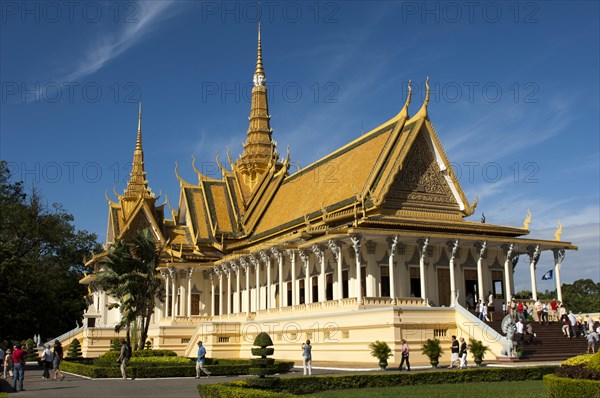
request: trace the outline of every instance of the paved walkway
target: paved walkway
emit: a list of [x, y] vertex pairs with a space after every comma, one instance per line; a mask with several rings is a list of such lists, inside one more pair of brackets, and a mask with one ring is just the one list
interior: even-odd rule
[[[8, 395], [21, 398], [33, 397], [64, 398], [116, 398], [120, 397], [149, 398], [175, 397], [180, 398], [199, 398], [196, 385], [203, 384], [225, 382], [243, 379], [251, 376], [214, 376], [198, 379], [188, 377], [174, 378], [124, 380], [118, 379], [90, 379], [65, 373], [66, 377], [64, 381], [46, 381], [42, 379], [42, 371], [39, 367], [28, 365], [25, 375], [24, 391]], [[336, 374], [379, 373], [380, 371], [374, 367], [356, 366], [341, 367], [344, 365], [329, 363], [321, 363], [313, 368], [313, 375]], [[490, 364], [486, 366], [511, 367], [517, 367], [543, 365], [558, 365], [558, 363], [508, 363], [504, 364]], [[6, 380], [0, 378], [0, 392], [12, 392], [12, 379], [9, 386]], [[299, 367], [295, 367], [292, 371], [281, 377], [301, 376], [303, 370]], [[422, 371], [431, 370], [431, 366], [412, 366], [413, 371]], [[397, 365], [391, 364], [386, 372], [397, 372]]]

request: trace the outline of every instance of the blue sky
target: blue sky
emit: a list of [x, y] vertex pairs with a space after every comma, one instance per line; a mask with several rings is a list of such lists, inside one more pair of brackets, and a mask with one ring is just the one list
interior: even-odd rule
[[[138, 98], [143, 91], [143, 126], [146, 169], [151, 188], [177, 204], [179, 186], [173, 170], [176, 161], [183, 179], [195, 181], [191, 158], [207, 174], [215, 174], [215, 153], [225, 162], [227, 146], [235, 158], [240, 153], [248, 123], [250, 86], [256, 58], [256, 27], [259, 13], [262, 20], [263, 54], [271, 100], [272, 128], [281, 153], [290, 145], [292, 161], [303, 167], [394, 116], [405, 102], [407, 80], [412, 79], [414, 91], [411, 114], [422, 104], [425, 77], [429, 75], [432, 91], [429, 114], [470, 201], [480, 195], [475, 220], [484, 212], [488, 223], [521, 226], [528, 208], [533, 213], [530, 236], [552, 240], [558, 219], [563, 225], [562, 239], [574, 242], [581, 250], [567, 253], [562, 275], [565, 283], [584, 277], [600, 281], [600, 245], [599, 6], [597, 2], [388, 2], [366, 1], [280, 2], [70, 2], [4, 1], [0, 10], [1, 70], [0, 157], [8, 161], [15, 177], [37, 187], [49, 202], [61, 202], [75, 217], [76, 227], [97, 233], [101, 241], [105, 239], [107, 216], [105, 192], [124, 191], [135, 142]], [[530, 287], [525, 257], [517, 269], [517, 289]], [[553, 266], [550, 253], [543, 253], [538, 268], [538, 277]], [[538, 289], [553, 288], [553, 282], [538, 282]]]

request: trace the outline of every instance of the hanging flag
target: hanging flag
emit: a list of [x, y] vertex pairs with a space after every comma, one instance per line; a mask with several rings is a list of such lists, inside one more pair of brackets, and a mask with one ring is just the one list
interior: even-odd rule
[[553, 277], [553, 270], [549, 270], [549, 271], [545, 273], [542, 277], [542, 280], [551, 280]]

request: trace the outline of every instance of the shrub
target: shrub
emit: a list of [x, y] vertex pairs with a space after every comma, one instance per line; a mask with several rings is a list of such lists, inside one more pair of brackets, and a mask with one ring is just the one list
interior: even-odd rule
[[587, 365], [588, 369], [595, 371], [600, 372], [600, 351], [595, 354], [591, 354], [590, 353], [591, 357]]
[[68, 352], [67, 353], [67, 357], [74, 358], [81, 358], [82, 356], [81, 347], [80, 343], [77, 339], [73, 339], [69, 346]]
[[600, 396], [600, 381], [565, 378], [555, 375], [549, 374], [544, 376], [543, 381], [549, 398], [561, 398], [584, 397], [596, 397]]
[[584, 363], [579, 365], [571, 366], [565, 365], [561, 366], [556, 370], [555, 374], [560, 377], [575, 379], [581, 379], [600, 380], [600, 372], [589, 369]]
[[443, 350], [439, 341], [436, 337], [435, 339], [427, 339], [426, 343], [422, 344], [421, 350], [422, 354], [428, 357], [433, 367], [437, 367], [438, 362], [443, 353]]
[[584, 355], [580, 355], [573, 357], [572, 357], [562, 362], [561, 361], [561, 366], [565, 365], [570, 366], [582, 365], [587, 365], [590, 360], [593, 356], [595, 354], [582, 354]]
[[206, 398], [292, 398], [297, 396], [294, 394], [281, 392], [265, 391], [257, 389], [252, 389], [247, 387], [245, 382], [241, 381], [236, 382], [215, 384], [201, 384], [197, 387], [201, 397]]
[[387, 343], [382, 341], [378, 340], [374, 342], [369, 344], [370, 352], [371, 356], [375, 357], [380, 361], [386, 361], [391, 355], [392, 357], [391, 349]]

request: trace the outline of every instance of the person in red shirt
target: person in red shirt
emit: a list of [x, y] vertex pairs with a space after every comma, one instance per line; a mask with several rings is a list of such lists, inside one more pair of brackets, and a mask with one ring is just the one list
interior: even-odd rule
[[[17, 344], [12, 354], [13, 358], [14, 365], [13, 388], [14, 391], [24, 391], [23, 385], [24, 379], [25, 363], [25, 359], [26, 351], [22, 350], [22, 344]], [[19, 382], [19, 390], [17, 390], [17, 382]]]
[[553, 321], [557, 321], [558, 319], [558, 303], [554, 300], [553, 299], [550, 305], [551, 305], [551, 309], [552, 311], [550, 315], [551, 315], [551, 320]]
[[524, 306], [522, 302], [519, 302], [518, 306], [517, 307], [517, 318], [520, 319], [526, 320], [524, 312]]

